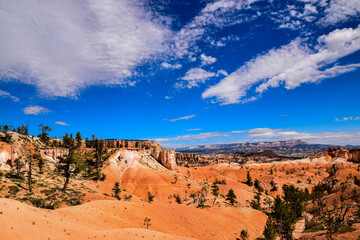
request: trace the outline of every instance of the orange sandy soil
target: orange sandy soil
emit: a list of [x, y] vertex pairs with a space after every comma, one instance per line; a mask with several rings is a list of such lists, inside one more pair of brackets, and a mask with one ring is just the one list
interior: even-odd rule
[[[336, 239], [344, 239], [355, 240], [359, 238], [360, 236], [360, 224], [358, 223], [351, 226], [354, 228], [356, 228], [356, 230], [352, 232], [350, 232], [339, 234], [336, 235]], [[326, 231], [318, 231], [320, 232], [310, 233], [303, 233], [303, 235], [298, 239], [301, 240], [326, 240], [329, 238], [326, 238]]]
[[[255, 210], [230, 207], [222, 208], [217, 207], [206, 209], [199, 209], [182, 205], [137, 203], [113, 200], [100, 200], [73, 207], [67, 207], [55, 210], [48, 210], [36, 208], [11, 199], [0, 199], [0, 207], [1, 211], [0, 218], [0, 233], [1, 239], [143, 239], [187, 239], [191, 238], [202, 239], [234, 239], [239, 236], [242, 226], [247, 226], [251, 239], [261, 235], [266, 219], [265, 214]], [[144, 229], [143, 221], [145, 217], [151, 218], [150, 230]]]
[[[55, 210], [39, 209], [14, 200], [0, 198], [0, 239], [171, 239], [237, 239], [242, 229], [247, 229], [251, 240], [261, 236], [267, 219], [266, 214], [251, 208], [249, 202], [253, 199], [255, 192], [254, 187], [250, 187], [245, 184], [247, 170], [251, 173], [252, 180], [258, 179], [271, 196], [282, 195], [282, 184], [293, 184], [298, 188], [310, 188], [328, 176], [326, 170], [333, 163], [322, 162], [315, 165], [306, 161], [294, 161], [290, 162], [236, 165], [222, 164], [204, 167], [190, 168], [179, 167], [177, 172], [157, 171], [138, 164], [133, 165], [125, 171], [119, 180], [120, 170], [115, 164], [109, 164], [102, 170], [106, 175], [105, 182], [84, 181], [86, 187], [93, 191], [85, 191], [85, 204], [73, 207], [65, 207]], [[214, 207], [202, 208], [196, 208], [197, 204], [193, 204], [190, 194], [199, 191], [202, 187], [206, 187], [208, 192], [205, 205], [212, 206], [211, 186], [216, 178], [220, 180], [226, 180], [226, 185], [218, 185], [220, 189], [220, 194], [225, 196], [230, 188], [234, 190], [238, 203], [234, 206], [230, 206], [223, 197], [219, 196]], [[337, 176], [344, 182], [350, 174], [358, 174], [356, 166], [344, 162], [338, 165], [340, 169]], [[112, 195], [112, 189], [116, 181], [121, 181], [122, 192], [119, 196], [124, 200], [124, 194], [133, 194], [131, 201], [117, 200], [104, 194]], [[151, 218], [151, 225], [147, 231], [143, 223], [145, 217]], [[156, 196], [153, 203], [146, 203], [148, 192]], [[183, 201], [182, 205], [175, 203], [174, 194], [179, 194]], [[271, 191], [270, 181], [275, 181], [278, 185], [278, 191]], [[261, 203], [266, 196], [263, 192]], [[307, 179], [311, 179], [311, 183], [307, 183]], [[174, 175], [178, 176], [176, 182]], [[270, 174], [272, 168], [274, 173]]]

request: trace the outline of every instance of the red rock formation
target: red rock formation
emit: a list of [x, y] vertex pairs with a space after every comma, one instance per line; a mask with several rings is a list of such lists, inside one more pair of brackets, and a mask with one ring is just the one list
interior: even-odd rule
[[359, 163], [360, 161], [360, 149], [352, 149], [354, 150], [350, 150], [349, 153], [349, 159], [352, 161]]
[[176, 152], [176, 162], [180, 165], [190, 163], [195, 164], [193, 163], [198, 163], [199, 159], [199, 157], [194, 153], [180, 153]]
[[150, 154], [159, 162], [165, 167], [171, 170], [176, 170], [177, 166], [175, 158], [175, 152], [174, 150], [162, 148], [158, 143], [154, 141], [142, 140], [133, 140], [113, 139], [106, 139], [103, 144], [109, 148], [124, 148], [132, 150], [136, 150], [148, 153]]
[[160, 148], [160, 145], [154, 141], [142, 140], [133, 140], [113, 139], [107, 139], [103, 141], [105, 145], [110, 148], [117, 148], [136, 149], [145, 149], [156, 148]]
[[169, 169], [172, 170], [176, 170], [177, 168], [177, 166], [175, 158], [175, 151], [171, 149], [155, 148], [154, 148], [150, 150], [150, 154], [159, 162], [164, 166]]
[[331, 159], [331, 157], [328, 152], [320, 152], [318, 153], [311, 154], [307, 157], [309, 157], [309, 159], [313, 159], [322, 157], [326, 157], [324, 158], [328, 161], [332, 160]]
[[69, 154], [69, 153], [68, 149], [64, 148], [42, 148], [44, 149], [40, 149], [42, 153], [52, 158], [57, 161], [58, 159], [58, 157], [63, 157], [65, 155]]
[[341, 148], [332, 148], [330, 147], [328, 151], [328, 154], [332, 157], [340, 157], [345, 159], [349, 159], [349, 151], [345, 149], [340, 147]]

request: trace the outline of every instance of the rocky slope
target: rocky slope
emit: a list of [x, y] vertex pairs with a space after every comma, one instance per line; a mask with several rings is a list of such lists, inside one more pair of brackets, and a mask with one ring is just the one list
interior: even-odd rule
[[338, 146], [322, 144], [310, 144], [300, 140], [294, 141], [285, 141], [269, 142], [247, 143], [222, 144], [193, 146], [189, 147], [174, 149], [178, 152], [185, 153], [196, 153], [200, 154], [211, 153], [234, 153], [238, 152], [243, 154], [250, 153], [259, 152], [267, 150], [271, 150], [276, 154], [280, 156], [294, 157], [298, 157], [302, 158], [307, 156], [315, 152], [321, 152], [326, 151], [330, 147], [342, 147], [346, 149], [353, 149], [360, 148], [360, 146], [353, 146], [349, 145], [345, 146]]
[[324, 157], [327, 161], [330, 161], [335, 158], [343, 158], [353, 162], [360, 163], [360, 149], [353, 149], [349, 151], [341, 147], [337, 148], [331, 148], [331, 147], [325, 152], [321, 152], [309, 155], [310, 160], [311, 159], [320, 157]]

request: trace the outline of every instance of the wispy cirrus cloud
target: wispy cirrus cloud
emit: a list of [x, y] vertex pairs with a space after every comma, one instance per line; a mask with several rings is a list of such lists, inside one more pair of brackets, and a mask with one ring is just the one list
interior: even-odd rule
[[175, 84], [175, 87], [178, 88], [190, 88], [197, 87], [202, 83], [215, 76], [216, 76], [216, 74], [212, 72], [207, 71], [201, 68], [191, 68], [186, 72], [185, 76], [181, 78], [181, 81]]
[[155, 138], [154, 140], [162, 143], [162, 142], [181, 141], [191, 141], [201, 139], [207, 139], [217, 137], [224, 137], [229, 136], [229, 134], [224, 132], [208, 132], [206, 133], [202, 133], [187, 135], [182, 135], [174, 137], [166, 138]]
[[330, 0], [325, 10], [326, 15], [321, 19], [321, 23], [328, 24], [333, 24], [346, 21], [347, 20], [353, 17], [359, 16], [360, 14], [360, 3], [356, 0]]
[[200, 131], [204, 129], [200, 128], [196, 128], [194, 129], [188, 129], [183, 131]]
[[[174, 40], [173, 47], [175, 55], [181, 58], [185, 56], [193, 57], [197, 42], [215, 31], [222, 29], [222, 28], [234, 25], [244, 22], [250, 21], [258, 16], [256, 13], [252, 14], [241, 12], [245, 9], [249, 10], [251, 4], [259, 0], [218, 0], [207, 4], [196, 17], [195, 17], [178, 32], [176, 34]], [[223, 46], [219, 41], [217, 46]]]
[[45, 113], [47, 113], [52, 112], [48, 109], [37, 105], [35, 106], [29, 106], [23, 109], [24, 114], [31, 115], [37, 115]]
[[187, 120], [192, 118], [196, 116], [196, 114], [192, 114], [194, 115], [185, 116], [173, 119], [164, 119], [164, 121], [168, 121], [173, 122], [181, 120]]
[[278, 141], [295, 140], [303, 140], [309, 143], [328, 144], [333, 144], [337, 145], [342, 144], [351, 144], [355, 145], [360, 143], [360, 132], [302, 132], [289, 129], [256, 128], [253, 129], [243, 130], [237, 130], [226, 132], [216, 131], [218, 132], [209, 132], [176, 136], [167, 138], [157, 138], [153, 139], [163, 144], [168, 144], [188, 146], [197, 144], [226, 143], [249, 142]]
[[55, 124], [65, 126], [70, 126], [68, 123], [60, 121], [56, 121], [58, 122], [55, 122]]
[[201, 54], [200, 56], [201, 60], [201, 65], [203, 66], [212, 64], [216, 62], [218, 60], [214, 57], [210, 56], [206, 56], [205, 54]]
[[7, 97], [11, 99], [15, 102], [19, 102], [21, 100], [17, 97], [12, 95], [8, 92], [1, 90], [0, 91], [0, 97]]
[[338, 122], [343, 121], [360, 121], [360, 117], [355, 117], [349, 116], [351, 117], [345, 117], [340, 119], [338, 118], [337, 118], [334, 120]]
[[[273, 49], [268, 52], [253, 59], [225, 78], [215, 85], [207, 89], [202, 95], [204, 99], [214, 97], [223, 104], [228, 104], [241, 103], [256, 99], [264, 92], [271, 88], [279, 87], [283, 84], [286, 89], [293, 89], [304, 83], [314, 83], [326, 78], [334, 77], [340, 74], [356, 70], [360, 67], [360, 63], [350, 64], [342, 66], [333, 65], [337, 60], [354, 52], [360, 50], [360, 24], [356, 29], [350, 28], [338, 29], [326, 35], [320, 36], [317, 40], [316, 50], [311, 50], [309, 46], [300, 39], [296, 39], [289, 44], [277, 49]], [[249, 96], [248, 91], [255, 86], [257, 95], [255, 96]]]
[[166, 62], [164, 62], [160, 65], [164, 68], [167, 69], [179, 69], [183, 66], [180, 64], [170, 64]]

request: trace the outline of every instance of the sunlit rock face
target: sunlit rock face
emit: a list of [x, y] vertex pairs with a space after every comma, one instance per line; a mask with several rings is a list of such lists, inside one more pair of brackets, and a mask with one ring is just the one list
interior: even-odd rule
[[360, 162], [360, 149], [353, 149], [355, 150], [350, 150], [349, 153], [349, 159], [355, 162]]
[[176, 170], [177, 168], [177, 166], [175, 156], [175, 151], [171, 149], [159, 149], [155, 148], [151, 150], [150, 154], [165, 167], [171, 170]]

